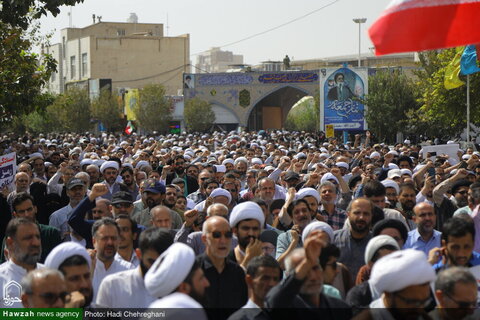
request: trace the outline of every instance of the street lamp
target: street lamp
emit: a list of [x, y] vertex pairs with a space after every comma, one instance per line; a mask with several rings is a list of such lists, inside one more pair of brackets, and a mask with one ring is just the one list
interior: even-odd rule
[[367, 19], [365, 18], [356, 18], [352, 20], [359, 25], [359, 33], [358, 35], [359, 39], [358, 46], [359, 44], [358, 59], [358, 67], [361, 67], [361, 24], [366, 22]]

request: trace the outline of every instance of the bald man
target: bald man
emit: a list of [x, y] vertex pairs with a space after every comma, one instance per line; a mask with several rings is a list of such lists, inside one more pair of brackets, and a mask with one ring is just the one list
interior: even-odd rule
[[422, 251], [428, 256], [430, 250], [441, 247], [441, 232], [435, 230], [436, 216], [433, 206], [426, 202], [421, 202], [415, 206], [413, 210], [414, 214], [412, 218], [416, 224], [417, 228], [409, 232], [407, 240], [404, 246], [404, 249], [411, 248]]
[[231, 243], [233, 234], [228, 221], [223, 217], [217, 215], [206, 220], [202, 229], [202, 240], [205, 244], [206, 248], [205, 253], [201, 254], [197, 258], [211, 286], [207, 290], [208, 303], [207, 307], [212, 308], [228, 308], [230, 313], [242, 307], [248, 301], [248, 292], [245, 280], [245, 272], [238, 264], [227, 257], [231, 249]]
[[7, 201], [10, 206], [11, 209], [13, 209], [12, 206], [13, 200], [17, 194], [22, 193], [20, 192], [25, 192], [29, 193], [29, 188], [31, 180], [29, 175], [25, 172], [18, 172], [15, 176], [14, 180], [15, 186], [15, 190], [10, 193], [7, 197]]

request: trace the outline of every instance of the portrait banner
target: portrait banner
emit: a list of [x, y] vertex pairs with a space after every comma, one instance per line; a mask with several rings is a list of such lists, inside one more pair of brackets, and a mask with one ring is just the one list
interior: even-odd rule
[[16, 154], [17, 153], [13, 152], [8, 154], [0, 156], [0, 189], [3, 189], [5, 187], [11, 188], [9, 187], [13, 184], [16, 171]]

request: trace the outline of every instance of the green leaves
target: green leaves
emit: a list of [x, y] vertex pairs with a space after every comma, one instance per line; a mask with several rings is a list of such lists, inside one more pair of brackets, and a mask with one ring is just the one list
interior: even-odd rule
[[186, 125], [188, 131], [193, 132], [205, 132], [209, 130], [215, 121], [215, 114], [212, 109], [211, 104], [206, 101], [202, 100], [198, 98], [194, 98], [186, 101], [184, 111], [184, 118]]
[[139, 91], [139, 102], [134, 110], [136, 118], [142, 129], [150, 132], [154, 131], [167, 132], [169, 124], [172, 118], [171, 105], [171, 101], [165, 97], [166, 92], [164, 86], [156, 84], [152, 84], [146, 86]]

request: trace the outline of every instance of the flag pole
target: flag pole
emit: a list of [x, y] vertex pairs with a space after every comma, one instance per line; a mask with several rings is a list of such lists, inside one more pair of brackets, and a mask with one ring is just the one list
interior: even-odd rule
[[467, 114], [467, 147], [470, 142], [470, 76], [471, 75], [467, 74]]

